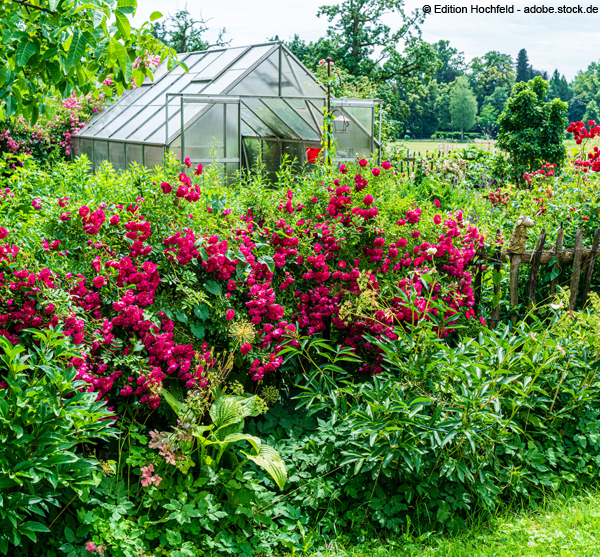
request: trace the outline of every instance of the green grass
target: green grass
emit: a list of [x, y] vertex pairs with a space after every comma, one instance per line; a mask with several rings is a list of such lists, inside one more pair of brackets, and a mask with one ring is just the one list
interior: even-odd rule
[[308, 554], [312, 557], [503, 557], [525, 556], [548, 557], [554, 556], [600, 557], [600, 491], [564, 500], [554, 500], [539, 509], [502, 514], [491, 521], [482, 521], [456, 536], [433, 536], [426, 539], [415, 539], [375, 540], [359, 546], [347, 547], [333, 541], [326, 550]]

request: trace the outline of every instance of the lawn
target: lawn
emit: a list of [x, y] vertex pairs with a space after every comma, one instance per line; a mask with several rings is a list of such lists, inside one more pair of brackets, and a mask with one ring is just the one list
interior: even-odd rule
[[334, 541], [327, 550], [312, 553], [312, 557], [398, 557], [402, 556], [427, 557], [467, 557], [562, 556], [592, 557], [600, 554], [600, 493], [595, 492], [564, 500], [553, 500], [545, 506], [537, 509], [503, 514], [492, 520], [473, 525], [465, 532], [455, 536], [420, 539], [418, 535], [384, 541], [374, 540], [359, 546], [346, 547]]

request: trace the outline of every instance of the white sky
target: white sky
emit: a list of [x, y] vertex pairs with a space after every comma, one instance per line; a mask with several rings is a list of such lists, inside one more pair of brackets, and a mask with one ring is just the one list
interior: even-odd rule
[[[546, 70], [551, 74], [556, 68], [570, 80], [574, 77], [578, 70], [587, 68], [589, 62], [600, 60], [600, 14], [527, 14], [516, 11], [526, 6], [541, 5], [537, 0], [514, 0], [515, 14], [430, 14], [422, 27], [424, 39], [430, 42], [446, 39], [455, 47], [464, 52], [467, 61], [490, 50], [497, 50], [515, 57], [521, 48], [527, 49], [530, 62], [536, 69]], [[232, 46], [259, 43], [277, 34], [285, 40], [296, 34], [307, 40], [314, 40], [324, 35], [328, 25], [327, 19], [315, 17], [320, 5], [338, 3], [332, 0], [223, 0], [219, 2], [203, 2], [188, 0], [187, 8], [193, 16], [208, 19], [211, 30], [207, 35], [208, 40], [214, 39], [218, 28], [226, 27], [226, 39], [232, 38]], [[134, 23], [141, 24], [154, 11], [160, 11], [165, 15], [187, 5], [185, 0], [166, 2], [158, 0], [138, 0], [138, 10]], [[449, 5], [470, 7], [478, 1], [480, 6], [492, 6], [491, 0], [457, 0]], [[408, 12], [429, 2], [433, 9], [435, 0], [405, 0]], [[572, 1], [568, 4], [554, 0], [543, 0], [546, 6], [576, 6]], [[395, 16], [389, 15], [389, 25], [394, 27]], [[583, 2], [584, 9], [592, 4]]]

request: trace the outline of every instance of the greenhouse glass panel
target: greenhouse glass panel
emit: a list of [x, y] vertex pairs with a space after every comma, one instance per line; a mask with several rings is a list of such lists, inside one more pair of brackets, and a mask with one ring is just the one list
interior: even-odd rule
[[80, 138], [80, 155], [85, 155], [93, 165], [94, 160], [93, 153], [93, 140], [85, 138]]
[[132, 163], [136, 163], [141, 166], [144, 164], [143, 157], [143, 149], [141, 144], [126, 144], [126, 166], [129, 167]]
[[145, 166], [150, 169], [162, 164], [164, 160], [164, 150], [162, 147], [158, 147], [145, 145], [144, 150]]
[[100, 166], [102, 162], [108, 159], [108, 142], [106, 141], [94, 140], [93, 151], [94, 155], [93, 166], [95, 172]]
[[243, 135], [258, 135], [264, 137], [271, 137], [277, 135], [268, 126], [257, 117], [254, 114], [248, 107], [242, 105], [242, 119], [243, 121], [249, 129], [248, 131], [243, 131]]
[[282, 145], [283, 153], [288, 155], [293, 164], [293, 168], [298, 171], [304, 163], [305, 159], [305, 147], [303, 143], [293, 143], [283, 142]]
[[116, 170], [126, 170], [125, 157], [125, 144], [118, 142], [109, 142], [108, 157], [109, 162], [111, 163]]
[[183, 140], [184, 146], [183, 156], [188, 157], [195, 161], [204, 160], [211, 160], [217, 158], [225, 158], [225, 132], [224, 109], [225, 105], [221, 104], [215, 104], [210, 108], [188, 128], [185, 129]]
[[308, 72], [297, 62], [289, 55], [285, 53], [282, 64], [282, 87], [281, 96], [303, 97], [307, 96], [318, 97], [324, 94], [324, 90]]
[[238, 120], [239, 104], [223, 104], [226, 113], [225, 118], [226, 127], [225, 130], [225, 158], [239, 158], [239, 144], [240, 132]]
[[248, 98], [243, 100], [244, 102], [254, 116], [262, 121], [272, 130], [276, 133], [278, 137], [295, 139], [301, 137], [280, 118], [276, 114], [265, 102], [258, 98]]
[[319, 140], [320, 136], [311, 128], [293, 108], [282, 99], [265, 99], [264, 102], [277, 116], [279, 118], [284, 121], [287, 126], [292, 129], [299, 138], [315, 140]]
[[242, 95], [278, 95], [279, 75], [278, 67], [279, 65], [279, 52], [275, 50], [266, 60], [261, 63], [253, 70], [239, 83], [227, 93], [233, 95], [239, 94]]
[[176, 140], [171, 143], [168, 150], [172, 152], [175, 157], [179, 160], [183, 160], [181, 156], [181, 136], [179, 136]]
[[77, 158], [80, 154], [79, 142], [79, 138], [77, 137], [73, 137], [71, 147], [72, 156]]

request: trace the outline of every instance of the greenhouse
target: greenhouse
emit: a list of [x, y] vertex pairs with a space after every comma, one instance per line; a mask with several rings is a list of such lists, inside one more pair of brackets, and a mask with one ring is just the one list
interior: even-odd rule
[[[178, 66], [169, 72], [165, 63], [157, 68], [153, 82], [149, 79], [141, 86], [128, 91], [114, 103], [96, 116], [73, 139], [73, 156], [87, 155], [95, 171], [103, 161], [108, 161], [117, 169], [125, 169], [132, 163], [152, 167], [162, 162], [166, 153], [171, 150], [179, 160], [190, 157], [193, 164], [219, 162], [228, 176], [233, 176], [240, 168], [252, 168], [260, 154], [268, 172], [278, 169], [286, 153], [300, 165], [316, 161], [319, 154], [326, 103], [326, 92], [313, 75], [285, 46], [279, 43], [267, 43], [254, 46], [213, 49], [179, 55], [189, 72]], [[367, 99], [331, 99], [331, 125], [337, 161], [353, 160], [357, 154], [368, 155], [377, 151], [381, 139], [375, 135], [375, 109], [379, 101]]]

